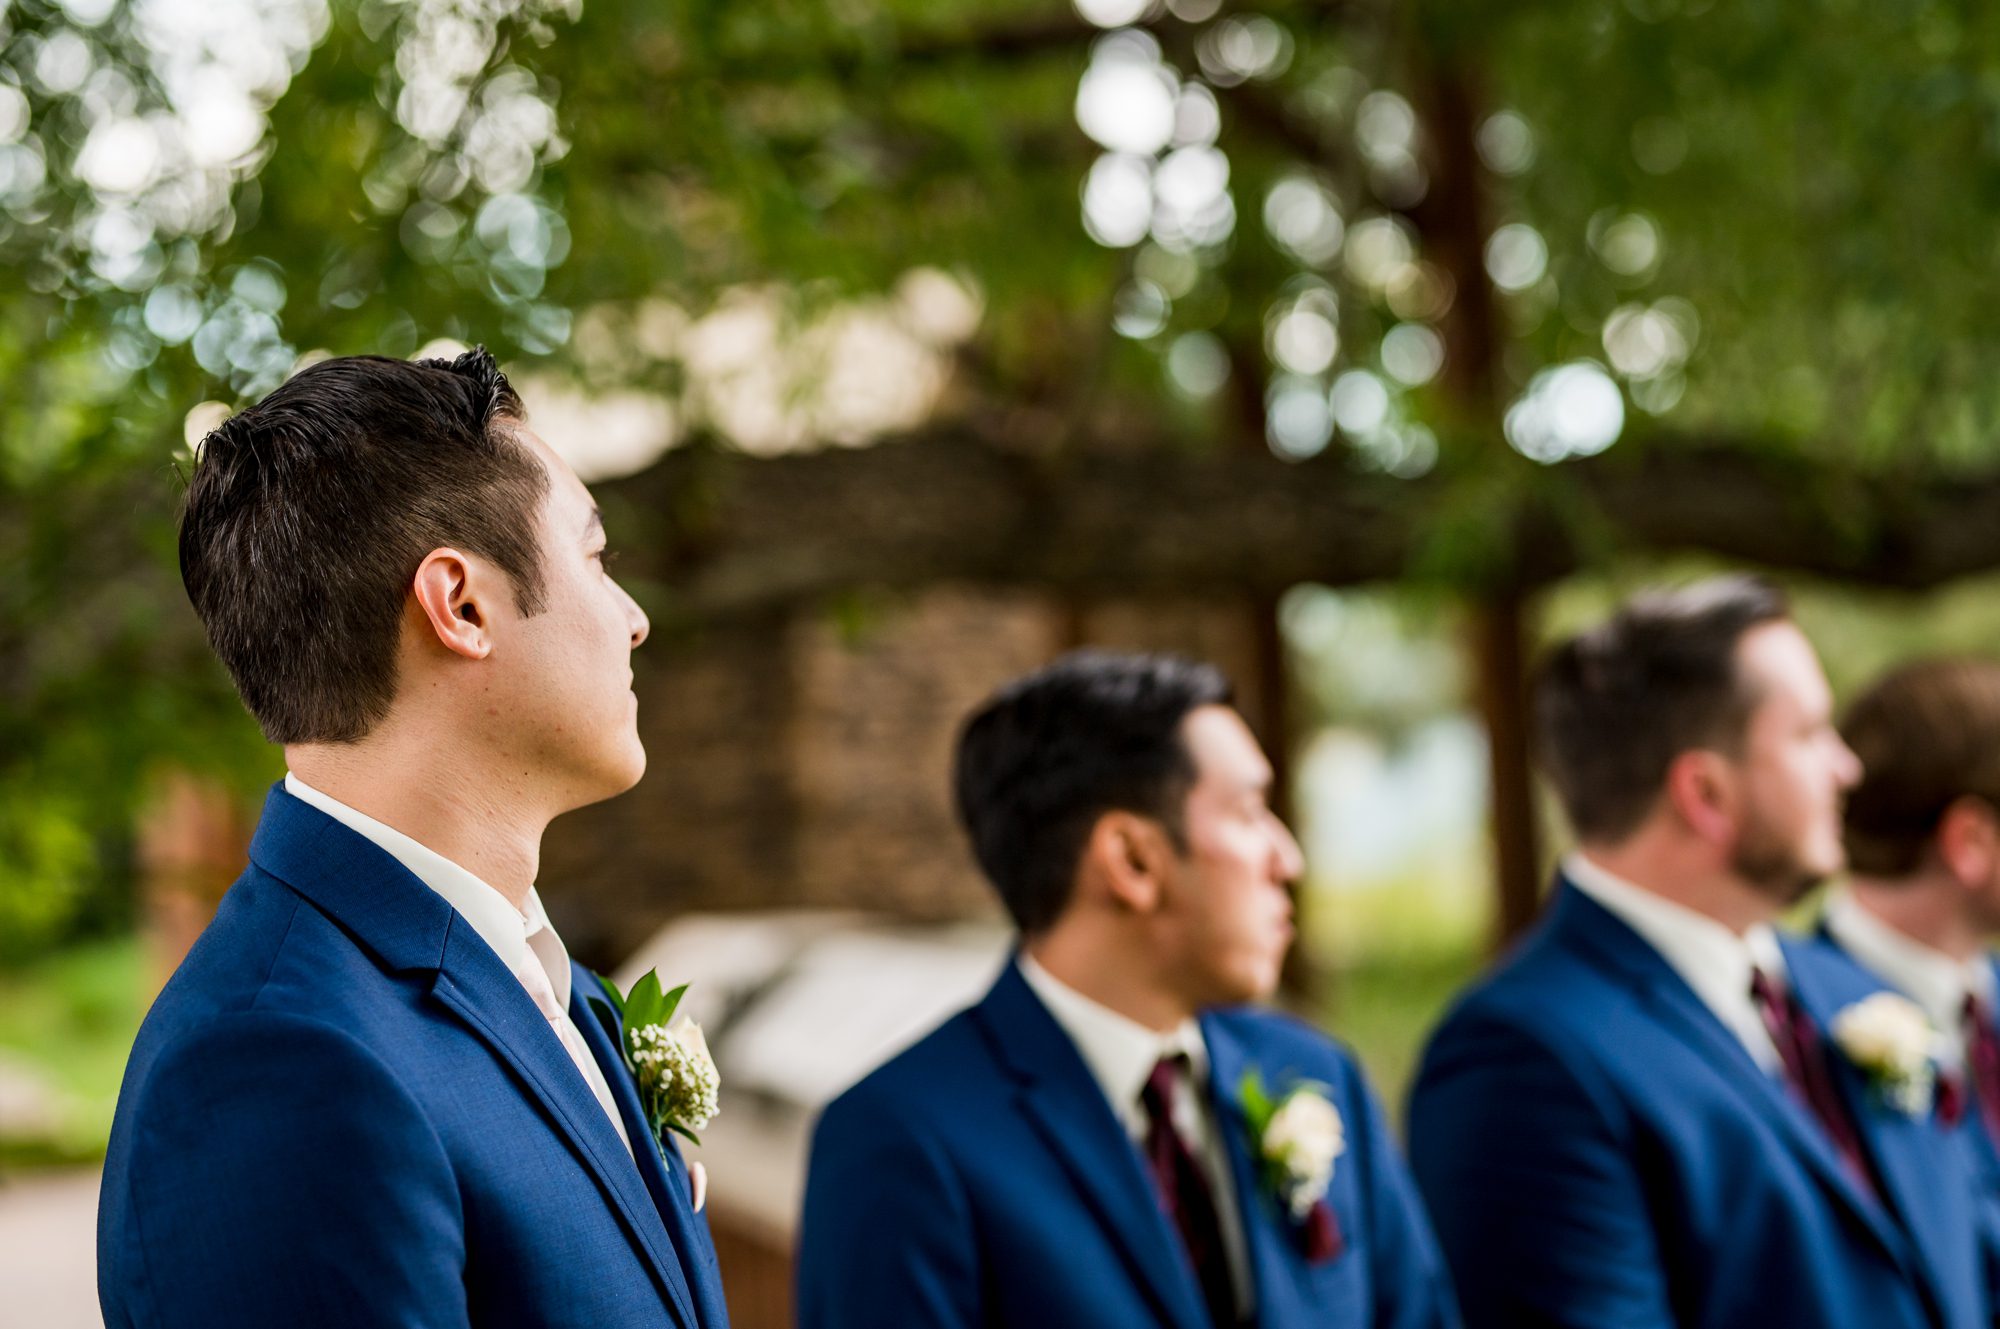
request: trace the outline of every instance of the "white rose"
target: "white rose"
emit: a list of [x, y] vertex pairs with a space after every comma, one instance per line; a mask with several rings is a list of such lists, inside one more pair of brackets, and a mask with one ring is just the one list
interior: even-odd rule
[[719, 1110], [718, 1102], [720, 1077], [709, 1052], [701, 1026], [685, 1017], [680, 1017], [670, 1024], [667, 1031], [681, 1046], [687, 1057], [684, 1083], [688, 1091], [684, 1122], [691, 1130], [701, 1131]]
[[1921, 1009], [1902, 996], [1884, 990], [1842, 1009], [1833, 1020], [1832, 1033], [1843, 1051], [1857, 1066], [1897, 1078], [1913, 1077], [1927, 1071], [1936, 1042], [1936, 1034]]
[[1302, 1214], [1323, 1196], [1332, 1177], [1335, 1161], [1345, 1150], [1344, 1126], [1337, 1110], [1324, 1096], [1312, 1090], [1298, 1090], [1287, 1096], [1273, 1114], [1261, 1139], [1264, 1156], [1279, 1164], [1289, 1181], [1288, 1197], [1295, 1214]]
[[690, 1055], [696, 1067], [704, 1069], [707, 1074], [712, 1076], [716, 1074], [714, 1064], [708, 1049], [702, 1029], [698, 1024], [683, 1016], [675, 1020], [668, 1026], [668, 1030]]

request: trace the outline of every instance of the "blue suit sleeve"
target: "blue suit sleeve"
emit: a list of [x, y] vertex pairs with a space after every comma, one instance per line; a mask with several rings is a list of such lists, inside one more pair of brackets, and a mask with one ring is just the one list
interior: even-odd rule
[[1357, 1069], [1352, 1073], [1359, 1134], [1365, 1151], [1360, 1156], [1368, 1170], [1367, 1201], [1373, 1281], [1376, 1292], [1374, 1325], [1379, 1329], [1455, 1329], [1460, 1323], [1450, 1281], [1423, 1205], [1375, 1094]]
[[1546, 1045], [1503, 1021], [1459, 1015], [1448, 1023], [1426, 1057], [1411, 1103], [1410, 1146], [1414, 1175], [1432, 1216], [1469, 1329], [1676, 1329], [1656, 1238], [1616, 1105], [1597, 1095]]
[[293, 1016], [254, 1012], [226, 1016], [161, 1055], [136, 1109], [134, 1145], [105, 1187], [124, 1187], [124, 1230], [104, 1237], [124, 1244], [118, 1285], [102, 1287], [108, 1323], [207, 1329], [373, 1325], [443, 1327], [467, 1325], [462, 1214], [448, 1160], [417, 1103], [362, 1043], [332, 1026]]
[[851, 1095], [830, 1105], [815, 1133], [798, 1248], [798, 1323], [801, 1329], [968, 1329], [981, 1323], [979, 1272], [971, 1214], [963, 1184], [938, 1142], [890, 1105], [876, 1105], [868, 1095]]

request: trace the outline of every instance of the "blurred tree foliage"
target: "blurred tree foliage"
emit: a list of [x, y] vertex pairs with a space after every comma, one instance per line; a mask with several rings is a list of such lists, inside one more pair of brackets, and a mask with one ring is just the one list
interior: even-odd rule
[[597, 390], [642, 388], [677, 400], [682, 431], [729, 448], [671, 329], [754, 287], [796, 314], [895, 289], [917, 265], [950, 273], [980, 301], [978, 332], [958, 348], [950, 407], [1054, 449], [1139, 439], [1192, 452], [1271, 451], [1407, 488], [1426, 542], [1417, 569], [1451, 583], [1505, 577], [1512, 505], [1529, 494], [1607, 555], [1619, 537], [1568, 495], [1570, 455], [1696, 456], [1689, 443], [1809, 465], [1797, 488], [1840, 539], [1874, 538], [1852, 494], [1987, 472], [2000, 350], [1988, 308], [2000, 174], [2000, 13], [1940, 0], [1556, 0], [1541, 5], [1043, 0], [0, 0], [0, 861], [0, 932], [18, 951], [63, 932], [116, 869], [133, 808], [161, 760], [254, 784], [272, 765], [200, 642], [173, 575], [175, 474], [201, 430], [315, 351], [409, 354], [437, 337], [474, 341]]

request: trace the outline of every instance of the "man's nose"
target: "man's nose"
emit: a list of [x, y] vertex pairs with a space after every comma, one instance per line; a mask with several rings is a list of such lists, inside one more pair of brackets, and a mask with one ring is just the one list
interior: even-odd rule
[[1304, 873], [1303, 852], [1298, 842], [1284, 821], [1273, 814], [1272, 821], [1276, 841], [1277, 867], [1281, 879], [1288, 883], [1298, 880]]
[[619, 592], [625, 602], [631, 627], [631, 647], [635, 649], [645, 641], [650, 632], [650, 622], [648, 616], [632, 597], [620, 587]]

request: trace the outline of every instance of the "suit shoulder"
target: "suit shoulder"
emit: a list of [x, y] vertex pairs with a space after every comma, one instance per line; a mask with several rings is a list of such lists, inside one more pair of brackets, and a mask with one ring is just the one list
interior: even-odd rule
[[1633, 998], [1629, 992], [1572, 954], [1530, 942], [1509, 955], [1455, 999], [1426, 1041], [1412, 1089], [1413, 1103], [1446, 1082], [1463, 1078], [1496, 1086], [1553, 1075], [1578, 1085], [1599, 1086], [1620, 1054], [1612, 1030]]
[[389, 1084], [397, 1079], [382, 1058], [353, 1032], [333, 1022], [301, 1012], [281, 1009], [252, 1008], [218, 1012], [204, 1021], [175, 1031], [152, 1050], [145, 1071], [131, 1087], [143, 1093], [149, 1085], [220, 1085], [234, 1080], [242, 1067], [256, 1068], [245, 1089], [255, 1090], [259, 1081], [339, 1086], [344, 1098], [352, 1098], [365, 1083]]
[[1209, 1014], [1218, 1028], [1259, 1059], [1278, 1058], [1330, 1079], [1360, 1078], [1361, 1072], [1358, 1058], [1344, 1042], [1298, 1015], [1266, 1007], [1244, 1006], [1218, 1009]]
[[989, 1097], [992, 1079], [997, 1073], [969, 1009], [956, 1013], [939, 1026], [890, 1058], [833, 1099], [825, 1110], [825, 1117], [835, 1119], [853, 1114], [920, 1120], [954, 1099]]

